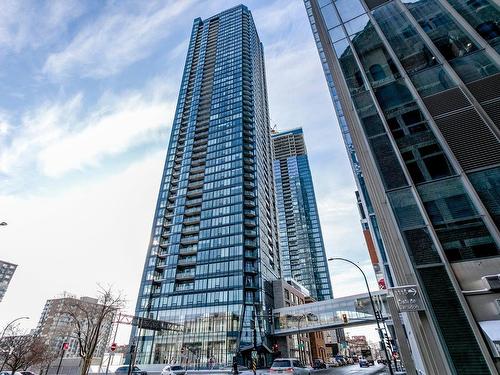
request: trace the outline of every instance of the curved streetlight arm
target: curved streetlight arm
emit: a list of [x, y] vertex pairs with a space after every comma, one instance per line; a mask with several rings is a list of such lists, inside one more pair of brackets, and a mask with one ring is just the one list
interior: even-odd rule
[[[375, 305], [369, 286], [366, 275], [362, 269], [355, 263], [350, 260], [344, 258], [338, 257], [328, 258], [328, 261], [341, 260], [349, 263], [355, 266], [362, 274], [364, 278], [365, 283], [372, 308], [375, 318], [378, 331], [380, 335], [381, 328], [377, 312]], [[389, 363], [388, 368], [391, 375], [393, 375], [393, 372], [386, 346], [384, 340], [381, 340], [388, 363]]]
[[29, 319], [29, 317], [23, 316], [25, 317], [20, 317], [13, 320], [9, 323], [7, 324], [2, 333], [0, 340], [4, 338], [5, 333], [8, 328], [17, 321], [20, 320], [25, 319]]

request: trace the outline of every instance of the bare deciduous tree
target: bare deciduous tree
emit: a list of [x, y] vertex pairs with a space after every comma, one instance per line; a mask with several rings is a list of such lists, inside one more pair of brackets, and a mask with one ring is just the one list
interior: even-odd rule
[[110, 286], [106, 288], [99, 286], [98, 297], [98, 304], [86, 303], [80, 300], [70, 299], [63, 307], [63, 312], [69, 319], [73, 331], [71, 336], [77, 340], [78, 344], [78, 354], [82, 361], [80, 372], [81, 375], [86, 375], [90, 368], [95, 351], [101, 345], [108, 344], [103, 341], [108, 339], [108, 335], [102, 333], [110, 323], [111, 324], [114, 316], [119, 309], [124, 307], [125, 301], [122, 294], [113, 290]]
[[0, 346], [2, 354], [1, 356], [2, 366], [10, 370], [12, 374], [19, 370], [26, 370], [30, 367], [41, 363], [50, 349], [41, 338], [32, 335], [24, 334], [17, 328], [12, 328], [2, 340]]

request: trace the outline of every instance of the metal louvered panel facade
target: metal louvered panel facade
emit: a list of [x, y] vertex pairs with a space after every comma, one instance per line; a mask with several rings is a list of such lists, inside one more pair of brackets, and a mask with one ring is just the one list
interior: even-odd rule
[[471, 109], [436, 119], [436, 123], [461, 166], [466, 171], [482, 168], [500, 163], [500, 148], [497, 140], [495, 136], [479, 116], [475, 110]]
[[447, 113], [463, 109], [467, 107], [471, 106], [471, 104], [467, 99], [463, 93], [459, 88], [453, 88], [434, 95], [423, 98], [425, 104], [431, 115], [435, 117], [440, 116]]

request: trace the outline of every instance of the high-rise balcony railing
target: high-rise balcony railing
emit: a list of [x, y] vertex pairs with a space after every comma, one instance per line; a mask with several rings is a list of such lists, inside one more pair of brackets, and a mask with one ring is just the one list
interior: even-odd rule
[[178, 260], [178, 265], [183, 266], [188, 266], [196, 264], [196, 256], [192, 257], [184, 258], [182, 258]]
[[252, 209], [253, 210], [247, 209], [244, 210], [244, 215], [248, 217], [255, 217], [256, 215], [256, 211]]
[[185, 204], [188, 207], [198, 205], [202, 203], [202, 198], [199, 198], [195, 199], [187, 200]]
[[245, 248], [246, 247], [253, 248], [257, 248], [258, 244], [256, 240], [250, 240], [248, 239], [244, 241]]
[[256, 207], [256, 203], [252, 200], [245, 200], [244, 202], [244, 206], [247, 207], [252, 208]]
[[245, 236], [250, 237], [255, 237], [253, 238], [257, 237], [257, 231], [255, 230], [245, 230], [244, 232]]
[[188, 246], [186, 247], [181, 247], [179, 250], [179, 254], [182, 255], [189, 255], [196, 254], [197, 252], [197, 246]]
[[199, 223], [200, 221], [200, 216], [192, 216], [183, 220], [183, 224], [190, 224]]
[[176, 274], [176, 279], [178, 280], [182, 280], [191, 279], [195, 277], [195, 272], [193, 271], [190, 271], [186, 272], [180, 272]]
[[201, 188], [203, 185], [203, 180], [198, 180], [200, 181], [194, 181], [188, 184], [188, 189], [194, 189]]
[[245, 219], [244, 221], [244, 225], [247, 227], [256, 227], [257, 224], [255, 220]]
[[186, 194], [188, 196], [186, 197], [201, 196], [203, 193], [203, 188], [199, 189], [188, 190]]
[[187, 216], [192, 216], [200, 213], [201, 211], [201, 207], [195, 207], [187, 209], [186, 209], [184, 213]]
[[196, 225], [192, 225], [194, 226], [188, 226], [183, 228], [182, 233], [184, 234], [197, 233], [199, 231], [200, 227]]
[[198, 242], [198, 236], [186, 236], [188, 237], [183, 237], [180, 242], [182, 244], [194, 244]]

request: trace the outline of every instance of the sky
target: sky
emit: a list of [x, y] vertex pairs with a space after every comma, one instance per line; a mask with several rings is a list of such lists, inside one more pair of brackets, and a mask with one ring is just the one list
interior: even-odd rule
[[[0, 12], [0, 219], [9, 225], [0, 227], [0, 259], [19, 265], [0, 307], [0, 328], [21, 315], [31, 318], [22, 322], [23, 328], [30, 329], [36, 326], [46, 300], [67, 292], [79, 295], [96, 296], [97, 284], [110, 285], [126, 295], [129, 313], [134, 308], [149, 239], [158, 190], [193, 20], [197, 17], [206, 18], [241, 2], [228, 0], [192, 1], [85, 1], [55, 0], [46, 2], [3, 0]], [[373, 289], [376, 285], [361, 229], [354, 192], [356, 188], [302, 0], [250, 0], [245, 3], [252, 12], [264, 49], [272, 126], [281, 131], [302, 125], [309, 156], [327, 256], [344, 256], [356, 262], [366, 271]], [[348, 264], [330, 264], [334, 297], [365, 292], [362, 276]]]

